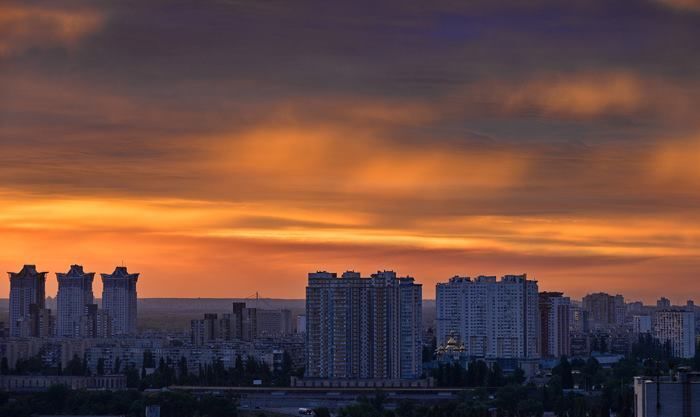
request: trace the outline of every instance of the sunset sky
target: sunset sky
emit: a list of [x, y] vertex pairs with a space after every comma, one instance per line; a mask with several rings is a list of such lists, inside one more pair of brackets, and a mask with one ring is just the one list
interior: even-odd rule
[[[545, 290], [561, 290], [576, 298], [592, 291], [607, 291], [650, 302], [663, 295], [678, 304], [691, 297], [700, 302], [700, 0], [370, 1], [117, 1], [0, 1], [0, 270], [19, 271], [26, 262], [51, 273], [46, 294], [56, 295], [55, 272], [66, 272], [74, 262], [94, 272], [110, 272], [123, 261], [131, 272], [140, 272], [139, 297], [245, 297], [257, 291], [264, 297], [303, 298], [307, 272], [392, 269], [416, 277], [428, 298], [434, 297], [434, 284], [455, 275], [527, 273]], [[7, 297], [9, 280], [0, 278], [0, 297]]]

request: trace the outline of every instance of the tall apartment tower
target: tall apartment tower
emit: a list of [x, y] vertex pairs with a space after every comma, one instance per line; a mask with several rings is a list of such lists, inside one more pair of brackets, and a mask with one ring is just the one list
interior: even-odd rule
[[127, 268], [122, 266], [116, 268], [113, 274], [101, 274], [103, 285], [103, 293], [102, 298], [103, 308], [112, 319], [111, 327], [113, 335], [117, 335], [132, 334], [136, 333], [137, 315], [137, 282], [139, 277], [138, 273], [129, 274]]
[[674, 357], [690, 359], [695, 356], [696, 342], [695, 319], [694, 312], [676, 308], [656, 310], [655, 315], [653, 334], [655, 338], [662, 344], [668, 344]]
[[37, 336], [36, 327], [33, 323], [40, 317], [36, 315], [45, 310], [45, 284], [47, 272], [38, 272], [35, 265], [24, 265], [20, 272], [17, 273], [9, 272], [10, 286], [10, 297], [9, 301], [10, 309], [9, 313], [10, 327], [10, 335], [14, 337], [29, 336]]
[[570, 299], [559, 292], [541, 292], [539, 295], [539, 308], [541, 320], [540, 329], [541, 333], [540, 340], [541, 346], [540, 350], [542, 357], [550, 357], [557, 358], [570, 355], [570, 316], [569, 311], [571, 307]]
[[540, 320], [538, 304], [538, 288], [537, 281], [527, 279], [527, 275], [505, 275], [498, 282], [495, 276], [481, 276], [474, 278], [455, 276], [446, 283], [438, 283], [436, 289], [437, 319], [437, 344], [444, 344], [452, 336], [464, 345], [467, 355], [477, 357], [492, 359], [516, 359], [525, 360], [540, 358], [539, 334]]
[[365, 279], [357, 272], [348, 271], [339, 278], [336, 273], [323, 272], [309, 273], [306, 294], [306, 377], [326, 379], [376, 379], [391, 380], [420, 378], [422, 372], [421, 351], [422, 286], [409, 277], [397, 277], [393, 271], [378, 272]]
[[625, 320], [626, 308], [623, 296], [619, 295], [614, 296], [604, 293], [587, 294], [582, 301], [582, 306], [584, 311], [588, 312], [589, 318], [589, 325], [592, 330], [604, 330], [623, 325]]
[[77, 337], [81, 336], [81, 324], [82, 318], [86, 313], [86, 306], [93, 304], [94, 300], [92, 286], [95, 272], [85, 273], [81, 265], [72, 265], [67, 273], [56, 273], [58, 283], [56, 332], [58, 337]]

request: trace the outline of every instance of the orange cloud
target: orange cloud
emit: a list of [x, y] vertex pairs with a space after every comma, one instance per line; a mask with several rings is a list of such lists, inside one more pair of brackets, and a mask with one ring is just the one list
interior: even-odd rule
[[20, 52], [30, 48], [57, 47], [72, 48], [84, 37], [98, 29], [102, 22], [102, 16], [95, 12], [84, 10], [63, 10], [28, 6], [21, 4], [6, 4], [0, 6], [0, 57]]
[[694, 12], [700, 11], [700, 0], [655, 0], [659, 3], [664, 5], [676, 9], [681, 10], [696, 11]]
[[582, 119], [615, 116], [653, 116], [673, 119], [695, 117], [692, 113], [691, 86], [687, 84], [680, 86], [663, 79], [642, 76], [624, 71], [609, 71], [605, 72], [556, 73], [546, 74], [517, 82], [503, 81], [486, 81], [468, 89], [464, 96], [475, 96], [481, 101], [493, 104], [508, 114], [539, 115], [544, 117]]

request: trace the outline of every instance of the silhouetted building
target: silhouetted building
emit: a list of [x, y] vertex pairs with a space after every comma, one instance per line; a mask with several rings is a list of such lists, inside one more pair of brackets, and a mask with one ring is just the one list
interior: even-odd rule
[[81, 317], [80, 328], [80, 336], [88, 338], [107, 338], [112, 336], [112, 320], [108, 313], [102, 309], [99, 309], [96, 304], [89, 304], [84, 307], [84, 313]]
[[614, 296], [604, 293], [587, 294], [583, 299], [582, 306], [584, 311], [588, 312], [589, 325], [592, 331], [603, 330], [607, 330], [624, 324], [626, 311], [626, 307], [623, 296], [619, 295]]
[[35, 332], [36, 328], [36, 322], [32, 323], [31, 311], [38, 315], [40, 310], [45, 309], [45, 284], [47, 272], [38, 272], [35, 265], [24, 265], [20, 272], [17, 273], [9, 272], [10, 286], [9, 312], [10, 330], [10, 335], [14, 337], [27, 336], [38, 336]]
[[570, 299], [559, 292], [543, 292], [539, 294], [540, 328], [541, 335], [540, 338], [541, 347], [540, 352], [543, 357], [553, 357], [557, 358], [570, 355], [570, 333], [569, 312], [571, 304]]
[[82, 318], [86, 313], [86, 306], [94, 303], [92, 286], [95, 272], [85, 273], [82, 266], [78, 265], [72, 265], [67, 273], [56, 273], [58, 284], [57, 302], [56, 333], [58, 337], [80, 337], [81, 324]]
[[114, 335], [135, 334], [137, 323], [137, 282], [139, 277], [138, 273], [129, 274], [126, 267], [117, 267], [113, 274], [101, 274], [103, 285], [103, 293], [102, 297], [103, 309], [108, 313], [112, 320], [112, 332]]

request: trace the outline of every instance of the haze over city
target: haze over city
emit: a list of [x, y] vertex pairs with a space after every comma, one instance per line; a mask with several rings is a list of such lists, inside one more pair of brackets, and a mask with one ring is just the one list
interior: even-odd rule
[[[670, 0], [648, 1], [493, 2], [479, 1], [411, 5], [404, 2], [250, 2], [226, 1], [173, 3], [157, 0], [142, 2], [65, 1], [58, 3], [2, 2], [0, 12], [0, 270], [19, 271], [23, 264], [36, 264], [40, 271], [65, 272], [74, 262], [93, 272], [110, 273], [120, 264], [140, 273], [139, 297], [245, 297], [257, 291], [265, 297], [303, 298], [308, 271], [393, 270], [421, 281], [426, 298], [435, 298], [435, 284], [456, 275], [528, 273], [543, 290], [558, 290], [578, 299], [591, 291], [606, 291], [652, 303], [663, 294], [678, 303], [700, 298], [700, 167], [700, 7], [696, 1]], [[47, 296], [57, 293], [54, 278], [47, 280]], [[0, 293], [8, 294], [9, 281], [1, 279]]]

